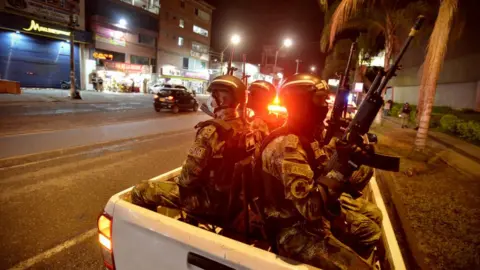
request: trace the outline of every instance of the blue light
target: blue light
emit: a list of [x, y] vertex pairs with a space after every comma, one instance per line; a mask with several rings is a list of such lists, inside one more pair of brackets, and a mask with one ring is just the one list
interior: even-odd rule
[[14, 32], [17, 34], [20, 34], [20, 32], [18, 31]]

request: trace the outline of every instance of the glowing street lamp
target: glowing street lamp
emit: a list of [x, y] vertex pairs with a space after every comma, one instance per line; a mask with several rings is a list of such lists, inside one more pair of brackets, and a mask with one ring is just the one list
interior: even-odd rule
[[126, 27], [127, 23], [127, 21], [126, 20], [122, 18], [122, 19], [119, 20], [119, 25], [124, 28]]
[[285, 39], [283, 42], [283, 46], [289, 48], [287, 47], [291, 47], [293, 45], [293, 41], [289, 38]]
[[239, 44], [241, 40], [240, 36], [237, 34], [231, 35], [230, 42], [221, 53], [221, 67], [223, 70], [223, 61], [224, 53], [230, 45], [230, 44], [234, 46], [231, 47], [231, 52], [230, 59], [228, 65], [227, 73], [230, 72], [231, 69], [234, 56], [234, 52], [235, 46]]
[[288, 48], [292, 46], [293, 44], [293, 43], [292, 39], [288, 38], [285, 38], [282, 45], [279, 49], [276, 50], [274, 66], [273, 71], [275, 72], [277, 64], [278, 55], [280, 50], [285, 47]]
[[235, 34], [231, 37], [231, 44], [236, 45], [240, 43], [240, 39], [241, 40], [239, 35]]
[[311, 72], [315, 72], [316, 71], [316, 67], [315, 66], [311, 66], [310, 68]]

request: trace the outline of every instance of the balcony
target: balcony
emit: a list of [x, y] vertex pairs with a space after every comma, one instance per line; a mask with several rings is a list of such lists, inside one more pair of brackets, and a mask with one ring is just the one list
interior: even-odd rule
[[154, 14], [159, 14], [160, 6], [160, 0], [119, 0], [121, 1], [128, 4], [141, 8], [145, 10]]

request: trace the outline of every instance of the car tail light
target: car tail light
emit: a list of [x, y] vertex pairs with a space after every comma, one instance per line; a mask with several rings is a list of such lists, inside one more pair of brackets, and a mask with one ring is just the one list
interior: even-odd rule
[[114, 262], [113, 254], [112, 237], [112, 227], [113, 219], [108, 214], [104, 213], [98, 218], [98, 222], [97, 224], [98, 228], [98, 232], [99, 242], [101, 247], [104, 264], [108, 269], [115, 269]]
[[174, 97], [172, 96], [168, 96], [167, 99], [170, 100], [174, 100]]

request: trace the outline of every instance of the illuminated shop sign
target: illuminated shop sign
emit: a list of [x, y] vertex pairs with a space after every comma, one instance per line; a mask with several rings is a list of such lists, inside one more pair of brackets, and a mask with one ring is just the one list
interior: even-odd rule
[[41, 32], [53, 34], [58, 35], [70, 36], [71, 32], [47, 27], [43, 26], [41, 26], [36, 22], [33, 20], [32, 19], [29, 28], [23, 28], [23, 30], [30, 32]]
[[111, 54], [99, 52], [94, 52], [93, 54], [93, 58], [97, 59], [106, 60], [111, 60], [113, 59], [113, 55]]

